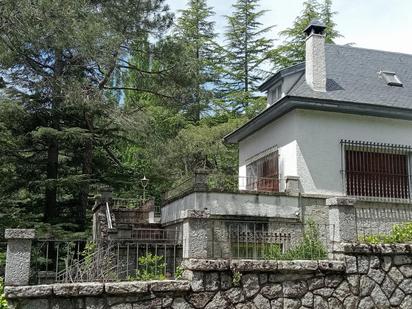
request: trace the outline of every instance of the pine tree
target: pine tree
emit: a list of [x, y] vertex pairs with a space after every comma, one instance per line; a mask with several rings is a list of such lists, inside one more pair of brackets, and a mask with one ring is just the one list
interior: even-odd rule
[[218, 46], [215, 40], [217, 35], [214, 31], [214, 22], [210, 20], [214, 15], [212, 8], [207, 6], [206, 0], [189, 0], [187, 9], [181, 11], [181, 15], [177, 22], [176, 29], [177, 39], [181, 41], [185, 52], [182, 59], [186, 64], [189, 69], [188, 72], [192, 81], [192, 85], [188, 90], [194, 94], [189, 103], [188, 118], [199, 122], [202, 112], [209, 108], [209, 101], [214, 96], [211, 89], [217, 77], [216, 64]]
[[233, 111], [241, 111], [248, 108], [253, 98], [253, 92], [256, 90], [258, 82], [263, 78], [263, 72], [260, 65], [267, 59], [267, 52], [272, 46], [271, 41], [263, 35], [270, 31], [273, 26], [263, 28], [262, 23], [258, 20], [267, 12], [264, 10], [259, 10], [259, 0], [238, 0], [233, 6], [234, 10], [231, 16], [226, 17], [228, 25], [225, 35], [227, 41], [226, 50], [227, 64], [225, 68], [224, 84], [223, 87], [226, 91], [226, 100], [229, 101], [229, 109]]
[[[92, 0], [72, 1], [21, 1], [7, 0], [2, 2], [2, 9], [0, 13], [0, 72], [6, 83], [6, 97], [14, 102], [13, 108], [23, 110], [28, 124], [15, 138], [22, 139], [22, 143], [8, 149], [9, 156], [22, 152], [26, 154], [35, 174], [25, 180], [26, 186], [36, 193], [43, 192], [44, 217], [47, 222], [56, 222], [61, 214], [62, 205], [71, 204], [73, 216], [80, 229], [84, 228], [90, 185], [104, 180], [111, 165], [116, 164], [110, 148], [121, 129], [119, 110], [110, 93], [113, 89], [112, 78], [119, 68], [120, 60], [124, 59], [131, 46], [143, 36], [149, 33], [163, 32], [170, 24], [170, 17], [162, 0], [137, 1], [96, 1]], [[21, 187], [17, 186], [10, 191], [18, 191]], [[2, 122], [7, 127], [13, 124]], [[22, 163], [16, 162], [20, 169]]]
[[280, 45], [271, 52], [271, 58], [275, 68], [276, 69], [284, 68], [304, 61], [305, 57], [305, 45], [306, 35], [304, 34], [304, 30], [312, 20], [317, 19], [321, 20], [327, 27], [326, 33], [326, 43], [333, 43], [335, 39], [341, 37], [340, 33], [336, 29], [336, 25], [333, 20], [333, 16], [337, 13], [332, 11], [332, 0], [326, 0], [322, 5], [316, 0], [308, 0], [303, 3], [303, 9], [301, 15], [296, 18], [292, 26], [280, 32], [280, 35], [285, 38], [282, 44]]

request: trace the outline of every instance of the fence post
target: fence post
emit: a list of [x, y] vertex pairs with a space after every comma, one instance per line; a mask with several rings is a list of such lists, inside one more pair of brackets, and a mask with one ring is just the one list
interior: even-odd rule
[[301, 190], [300, 189], [300, 180], [299, 176], [286, 176], [286, 187], [285, 191], [290, 194], [299, 194]]
[[[329, 222], [331, 230], [330, 237], [331, 241], [333, 245], [338, 245], [342, 243], [355, 242], [357, 241], [356, 210], [354, 205], [356, 200], [352, 198], [342, 197], [334, 197], [326, 200], [326, 205], [329, 206]], [[336, 249], [340, 249], [335, 247], [334, 247]]]
[[186, 210], [182, 211], [181, 217], [183, 220], [183, 258], [196, 258], [203, 259], [207, 258], [208, 234], [208, 219], [210, 215], [209, 211], [205, 210], [195, 210]]
[[208, 171], [204, 169], [199, 169], [194, 172], [194, 187], [195, 191], [207, 191], [208, 187]]
[[12, 286], [17, 286], [28, 285], [30, 276], [30, 269], [31, 249], [32, 241], [35, 237], [35, 233], [34, 229], [5, 229], [5, 237], [7, 240], [7, 253], [6, 257], [5, 280], [5, 285]]

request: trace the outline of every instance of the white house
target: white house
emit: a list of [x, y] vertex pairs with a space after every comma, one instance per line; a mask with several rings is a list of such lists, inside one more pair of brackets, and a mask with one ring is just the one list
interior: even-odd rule
[[256, 188], [265, 191], [285, 191], [285, 178], [292, 176], [299, 179], [301, 193], [334, 196], [354, 196], [399, 199], [410, 199], [410, 186], [412, 142], [412, 55], [329, 44], [325, 44], [324, 25], [314, 20], [306, 30], [306, 62], [279, 71], [260, 86], [260, 90], [268, 93], [268, 107], [257, 116], [224, 138], [229, 143], [239, 143], [239, 177], [247, 181], [239, 181], [240, 189]]

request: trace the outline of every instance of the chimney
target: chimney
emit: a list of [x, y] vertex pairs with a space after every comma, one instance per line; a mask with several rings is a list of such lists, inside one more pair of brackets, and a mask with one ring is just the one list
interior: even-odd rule
[[303, 31], [307, 34], [306, 43], [306, 56], [305, 75], [307, 84], [315, 91], [326, 92], [326, 72], [325, 49], [325, 38], [324, 31], [326, 27], [323, 23], [318, 20], [312, 20], [308, 27]]

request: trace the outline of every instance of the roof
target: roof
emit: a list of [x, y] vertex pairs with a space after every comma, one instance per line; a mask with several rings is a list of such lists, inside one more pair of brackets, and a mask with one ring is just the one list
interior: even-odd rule
[[[225, 137], [225, 142], [236, 143], [287, 112], [294, 108], [302, 108], [371, 115], [412, 120], [412, 55], [330, 44], [325, 44], [326, 70], [327, 81], [326, 92], [313, 91], [306, 83], [304, 73], [287, 93], [285, 97], [266, 109], [243, 126]], [[292, 67], [279, 71], [261, 85], [259, 89], [264, 92], [286, 75], [304, 72], [304, 64], [299, 64]], [[395, 72], [403, 84], [403, 87], [388, 86], [384, 79], [378, 75], [382, 71]]]

